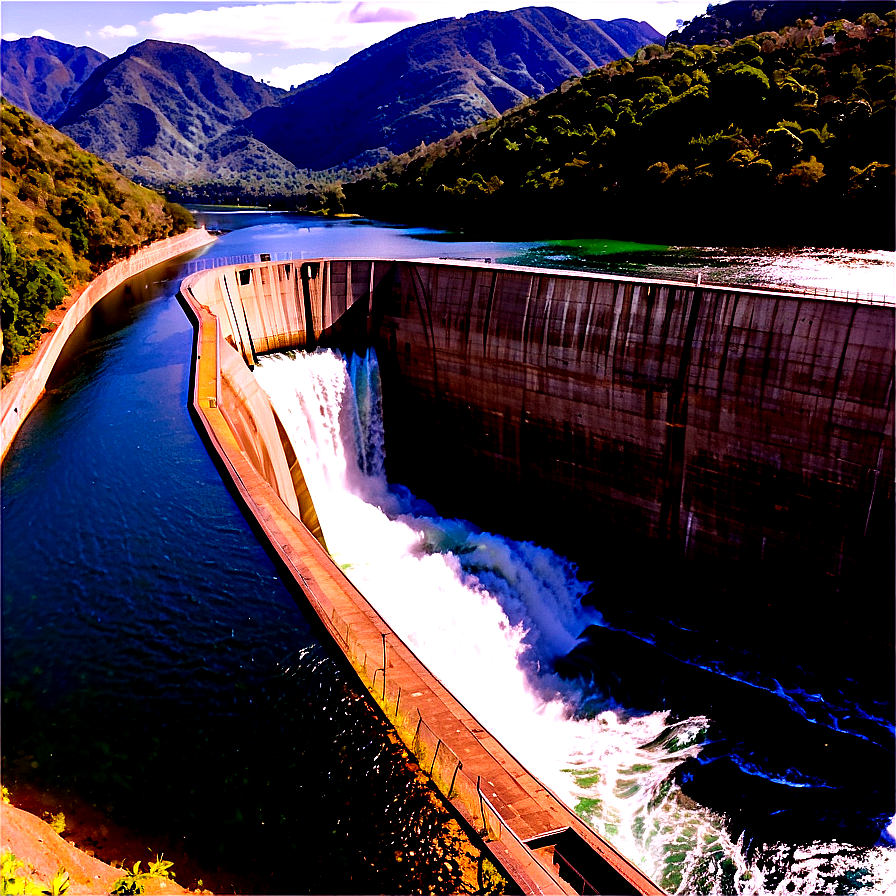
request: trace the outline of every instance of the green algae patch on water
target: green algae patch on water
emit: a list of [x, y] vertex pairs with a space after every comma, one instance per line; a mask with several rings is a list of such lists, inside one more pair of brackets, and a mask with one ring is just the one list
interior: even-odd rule
[[592, 768], [582, 769], [566, 768], [561, 771], [570, 774], [573, 778], [577, 786], [587, 789], [594, 787], [601, 781], [601, 774], [599, 770]]
[[633, 276], [640, 273], [655, 259], [666, 259], [671, 247], [661, 244], [650, 244], [631, 241], [599, 238], [579, 238], [547, 241], [527, 248], [518, 255], [503, 261], [507, 263], [556, 269], [573, 269]]
[[582, 256], [591, 256], [625, 254], [635, 252], [667, 252], [670, 246], [662, 244], [651, 244], [621, 240], [587, 238], [587, 239], [550, 240], [549, 247], [556, 247], [568, 250], [577, 250]]

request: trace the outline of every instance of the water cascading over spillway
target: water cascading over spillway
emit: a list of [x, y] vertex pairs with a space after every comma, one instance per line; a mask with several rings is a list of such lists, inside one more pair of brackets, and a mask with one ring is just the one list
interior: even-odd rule
[[593, 682], [563, 679], [553, 671], [554, 661], [571, 651], [587, 626], [603, 622], [598, 612], [580, 602], [590, 585], [577, 579], [575, 566], [548, 549], [483, 532], [467, 521], [440, 519], [433, 507], [385, 479], [382, 398], [375, 354], [347, 358], [320, 349], [312, 354], [266, 356], [255, 370], [259, 382], [271, 398], [299, 457], [332, 557], [395, 631], [468, 710], [528, 768], [584, 819], [669, 892], [836, 892], [830, 882], [842, 878], [844, 862], [882, 881], [893, 871], [891, 851], [855, 849], [852, 857], [836, 844], [814, 844], [801, 849], [777, 845], [747, 851], [727, 834], [724, 818], [684, 797], [675, 779], [674, 769], [699, 753], [712, 723], [702, 715], [676, 720], [666, 711], [633, 713], [604, 695]]

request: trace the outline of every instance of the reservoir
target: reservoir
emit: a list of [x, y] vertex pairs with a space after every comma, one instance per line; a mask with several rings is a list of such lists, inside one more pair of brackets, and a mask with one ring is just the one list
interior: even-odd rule
[[[429, 860], [435, 890], [439, 857], [426, 843], [438, 826], [423, 806], [402, 806], [395, 796], [408, 792], [399, 754], [284, 588], [217, 475], [185, 409], [191, 328], [173, 297], [181, 274], [170, 269], [163, 283], [142, 285], [85, 336], [76, 360], [27, 422], [3, 465], [4, 764], [49, 785], [64, 783], [136, 827], [173, 829], [207, 862], [252, 876], [262, 852], [269, 877], [256, 892], [294, 892], [289, 874], [300, 863], [309, 892], [417, 891]], [[657, 792], [668, 782], [684, 821], [662, 848], [669, 889], [690, 873], [681, 857], [695, 837], [731, 843], [705, 852], [719, 867], [704, 871], [704, 885], [745, 892], [778, 888], [782, 893], [884, 888], [892, 873], [892, 682], [873, 668], [826, 676], [789, 666], [786, 656], [720, 655], [695, 630], [684, 632], [628, 602], [608, 601], [606, 578], [578, 579], [560, 555], [548, 565], [569, 578], [572, 600], [591, 595], [571, 626], [595, 626], [590, 639], [613, 662], [594, 668], [594, 687], [578, 694], [574, 713], [588, 724], [616, 727], [607, 749], [631, 746], [629, 783], [614, 781], [612, 798], [625, 811], [625, 790], [644, 791], [642, 750], [655, 741], [653, 770], [679, 749], [674, 776], [658, 775]], [[442, 243], [426, 232], [286, 218], [224, 235], [209, 252], [223, 257], [260, 252], [393, 257], [446, 255], [532, 262], [538, 252], [572, 257], [571, 248]], [[884, 283], [892, 258], [852, 255], [849, 282]], [[608, 800], [587, 783], [601, 768], [583, 749], [580, 766], [566, 777], [584, 800]], [[426, 509], [435, 540], [470, 538]], [[311, 811], [318, 824], [312, 842], [297, 836]], [[592, 816], [609, 831], [614, 822], [591, 804]]]

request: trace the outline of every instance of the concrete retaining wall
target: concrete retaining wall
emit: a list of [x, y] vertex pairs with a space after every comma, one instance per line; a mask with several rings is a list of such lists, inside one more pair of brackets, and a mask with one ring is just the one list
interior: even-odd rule
[[659, 547], [684, 558], [735, 562], [738, 567], [783, 566], [807, 575], [845, 579], [869, 562], [892, 579], [894, 308], [808, 298], [757, 290], [723, 288], [564, 273], [413, 262], [397, 264], [394, 286], [384, 305], [379, 345], [387, 398], [390, 461], [399, 477], [428, 483], [424, 494], [453, 504], [461, 484], [474, 495], [473, 506], [530, 537], [539, 535], [577, 557], [605, 548], [612, 559], [617, 546]]
[[30, 366], [15, 375], [0, 393], [0, 456], [4, 456], [22, 423], [42, 395], [49, 377], [65, 343], [78, 325], [95, 305], [111, 291], [131, 277], [164, 262], [213, 242], [214, 238], [202, 229], [195, 229], [182, 234], [155, 242], [108, 269], [91, 281], [67, 311], [61, 323], [47, 338], [43, 339]]

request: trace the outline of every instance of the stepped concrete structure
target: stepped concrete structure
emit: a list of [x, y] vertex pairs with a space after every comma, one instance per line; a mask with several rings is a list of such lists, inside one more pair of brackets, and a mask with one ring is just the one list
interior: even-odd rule
[[240, 264], [190, 275], [180, 293], [197, 330], [192, 406], [202, 433], [285, 574], [312, 606], [371, 694], [445, 794], [523, 892], [661, 893], [639, 870], [581, 821], [489, 735], [419, 662], [332, 563], [292, 447], [250, 371], [260, 353], [328, 346], [351, 352], [376, 347], [383, 379], [389, 473], [451, 515], [462, 491], [462, 512], [509, 535], [542, 540], [577, 560], [599, 551], [601, 562], [623, 568], [632, 588], [684, 571], [696, 577], [752, 577], [777, 586], [761, 596], [770, 602], [819, 600], [819, 587], [850, 594], [872, 582], [892, 600], [894, 479], [894, 305], [833, 301], [795, 293], [441, 260], [318, 259]]

